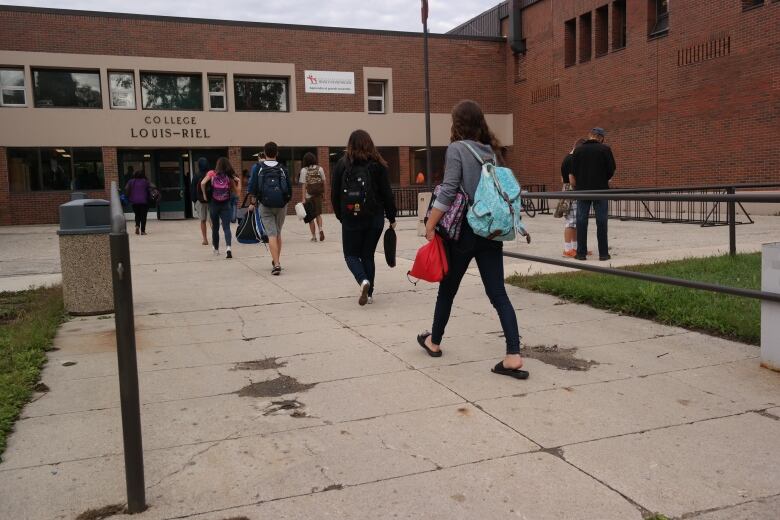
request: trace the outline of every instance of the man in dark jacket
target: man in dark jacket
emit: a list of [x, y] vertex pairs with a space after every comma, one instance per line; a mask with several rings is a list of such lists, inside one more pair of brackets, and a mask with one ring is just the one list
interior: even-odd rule
[[[609, 180], [613, 177], [616, 167], [615, 161], [610, 147], [604, 144], [605, 132], [603, 128], [597, 127], [591, 130], [587, 141], [575, 149], [572, 158], [574, 189], [578, 191], [587, 190], [609, 190]], [[579, 200], [577, 206], [577, 252], [575, 258], [584, 261], [587, 257], [587, 233], [589, 212], [592, 204], [596, 215], [597, 237], [600, 261], [605, 261], [610, 259], [607, 228], [608, 220], [608, 200]]]

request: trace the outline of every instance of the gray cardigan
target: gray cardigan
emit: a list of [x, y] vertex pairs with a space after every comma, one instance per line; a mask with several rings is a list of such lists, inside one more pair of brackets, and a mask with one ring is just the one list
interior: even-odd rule
[[[448, 210], [455, 198], [459, 186], [463, 187], [469, 198], [473, 200], [480, 178], [482, 165], [465, 145], [460, 140], [450, 144], [447, 149], [445, 159], [445, 170], [441, 190], [434, 203], [434, 207], [444, 212]], [[474, 141], [466, 141], [486, 160], [494, 159], [494, 153], [490, 146]]]

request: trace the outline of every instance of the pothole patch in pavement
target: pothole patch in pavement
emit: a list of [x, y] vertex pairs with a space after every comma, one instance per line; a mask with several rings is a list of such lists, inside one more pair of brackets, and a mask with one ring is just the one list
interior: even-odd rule
[[536, 359], [546, 364], [554, 366], [559, 369], [573, 371], [586, 371], [593, 367], [601, 364], [596, 361], [579, 358], [575, 356], [577, 348], [562, 348], [557, 345], [548, 346], [546, 345], [538, 345], [536, 346], [527, 346], [521, 351], [521, 355], [526, 358]]
[[260, 360], [251, 361], [236, 363], [234, 368], [230, 369], [234, 371], [247, 370], [265, 370], [282, 368], [287, 366], [287, 362], [279, 362], [277, 357], [271, 357]]
[[250, 384], [235, 392], [240, 397], [279, 397], [285, 395], [298, 393], [307, 391], [316, 386], [316, 383], [310, 384], [303, 384], [291, 376], [281, 375], [274, 379]]
[[78, 515], [75, 520], [102, 520], [115, 515], [126, 514], [126, 509], [124, 504], [114, 504], [95, 509], [90, 509]]

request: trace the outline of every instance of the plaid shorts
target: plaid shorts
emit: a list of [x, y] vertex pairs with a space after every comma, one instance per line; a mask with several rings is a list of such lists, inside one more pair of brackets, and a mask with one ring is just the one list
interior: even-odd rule
[[564, 228], [571, 228], [576, 229], [577, 207], [577, 200], [571, 200], [570, 208], [568, 212], [564, 217]]

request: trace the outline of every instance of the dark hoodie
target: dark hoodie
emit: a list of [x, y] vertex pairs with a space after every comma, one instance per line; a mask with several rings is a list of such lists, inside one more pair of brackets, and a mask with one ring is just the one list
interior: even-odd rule
[[192, 201], [197, 201], [206, 202], [205, 198], [202, 194], [201, 182], [203, 178], [210, 169], [209, 167], [208, 160], [204, 157], [200, 157], [197, 162], [198, 168], [197, 174], [194, 174], [192, 178], [191, 189], [191, 197]]

